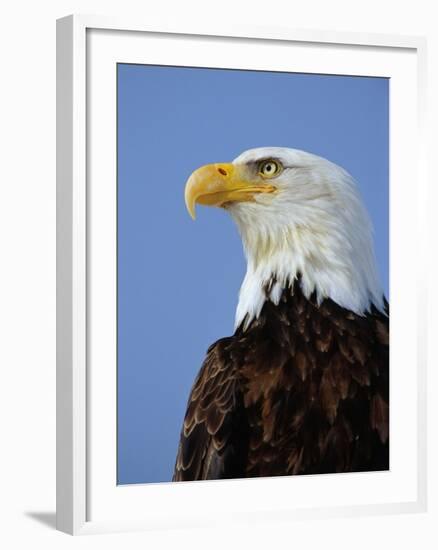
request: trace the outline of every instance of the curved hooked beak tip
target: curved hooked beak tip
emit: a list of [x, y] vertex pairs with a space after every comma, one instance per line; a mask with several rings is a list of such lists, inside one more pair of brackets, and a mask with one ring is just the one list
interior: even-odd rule
[[203, 166], [194, 171], [187, 181], [185, 189], [185, 201], [187, 209], [191, 217], [195, 219], [195, 209], [196, 203], [209, 206], [223, 206], [227, 203], [235, 202], [254, 201], [254, 196], [258, 193], [272, 193], [277, 189], [273, 186], [258, 182], [254, 183], [246, 179], [241, 166], [228, 163], [221, 163], [219, 164], [211, 164]]

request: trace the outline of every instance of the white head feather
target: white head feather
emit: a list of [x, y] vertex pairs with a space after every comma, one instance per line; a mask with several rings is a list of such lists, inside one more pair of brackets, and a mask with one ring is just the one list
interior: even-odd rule
[[[286, 148], [269, 147], [249, 150], [243, 153], [233, 161], [234, 165], [256, 163], [264, 159], [277, 159], [284, 169], [270, 181], [279, 189], [276, 194], [257, 194], [252, 202], [232, 202], [227, 205], [228, 210], [236, 222], [240, 231], [247, 260], [247, 272], [241, 287], [236, 315], [236, 328], [245, 320], [245, 327], [260, 314], [264, 302], [268, 299], [277, 304], [284, 289], [300, 276], [302, 291], [307, 298], [315, 291], [318, 303], [325, 298], [330, 298], [339, 305], [363, 316], [373, 304], [380, 310], [384, 308], [382, 290], [377, 272], [373, 243], [371, 222], [363, 205], [353, 178], [343, 169], [330, 161], [303, 151]], [[275, 282], [267, 293], [266, 288], [271, 281]]]

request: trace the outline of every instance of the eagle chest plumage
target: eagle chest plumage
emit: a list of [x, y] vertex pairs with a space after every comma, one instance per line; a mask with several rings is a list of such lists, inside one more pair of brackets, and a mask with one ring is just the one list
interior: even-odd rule
[[388, 317], [374, 309], [365, 316], [359, 316], [339, 306], [329, 299], [317, 305], [314, 299], [306, 299], [297, 284], [295, 290], [285, 289], [278, 305], [266, 300], [259, 317], [245, 330], [238, 328], [232, 337], [220, 340], [211, 346], [191, 393], [181, 435], [174, 475], [174, 481], [339, 472], [384, 470], [389, 468], [389, 382]]

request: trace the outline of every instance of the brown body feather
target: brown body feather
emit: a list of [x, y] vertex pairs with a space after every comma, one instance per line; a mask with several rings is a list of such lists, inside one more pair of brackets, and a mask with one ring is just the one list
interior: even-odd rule
[[190, 395], [175, 466], [174, 481], [359, 471], [385, 470], [389, 468], [389, 372], [388, 317], [374, 310], [365, 316], [359, 316], [327, 300], [318, 306], [312, 299], [305, 299], [297, 284], [295, 291], [285, 290], [279, 305], [266, 302], [258, 319], [253, 321], [247, 330], [237, 329], [232, 337], [220, 340], [211, 346]]

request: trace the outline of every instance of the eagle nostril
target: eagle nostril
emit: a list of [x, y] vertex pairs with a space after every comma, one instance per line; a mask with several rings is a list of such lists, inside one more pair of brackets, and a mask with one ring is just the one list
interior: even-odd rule
[[218, 171], [221, 175], [225, 176], [227, 175], [227, 171], [224, 168], [220, 167], [219, 166]]

